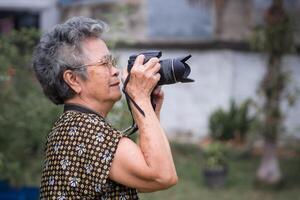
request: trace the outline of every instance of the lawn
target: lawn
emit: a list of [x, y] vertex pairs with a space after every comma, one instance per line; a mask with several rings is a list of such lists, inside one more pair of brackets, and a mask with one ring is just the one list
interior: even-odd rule
[[175, 200], [198, 200], [202, 199], [207, 200], [300, 200], [300, 157], [286, 158], [281, 158], [280, 161], [282, 172], [284, 176], [284, 182], [279, 188], [263, 188], [255, 185], [255, 171], [259, 163], [260, 158], [246, 154], [241, 155], [236, 150], [231, 150], [229, 167], [230, 169], [228, 180], [226, 186], [221, 189], [210, 189], [205, 186], [201, 174], [201, 168], [203, 161], [201, 158], [201, 152], [198, 146], [186, 144], [172, 144], [172, 149], [179, 180], [177, 185], [167, 190], [153, 193], [138, 194], [142, 200], [164, 200], [168, 199]]

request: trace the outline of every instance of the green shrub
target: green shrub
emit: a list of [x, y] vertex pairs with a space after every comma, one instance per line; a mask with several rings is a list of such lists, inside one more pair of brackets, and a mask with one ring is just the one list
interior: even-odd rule
[[213, 112], [210, 117], [209, 120], [209, 127], [211, 135], [214, 139], [223, 140], [228, 140], [232, 139], [236, 137], [240, 137], [243, 140], [248, 132], [251, 126], [251, 125], [255, 118], [249, 116], [249, 109], [251, 101], [247, 100], [240, 105], [236, 105], [235, 101], [231, 100], [230, 107], [228, 111], [224, 111], [224, 110], [220, 108]]
[[204, 165], [205, 169], [209, 169], [216, 170], [224, 168], [226, 165], [227, 167], [227, 162], [226, 149], [224, 145], [220, 142], [219, 142], [216, 141], [211, 143], [203, 149], [204, 157]]

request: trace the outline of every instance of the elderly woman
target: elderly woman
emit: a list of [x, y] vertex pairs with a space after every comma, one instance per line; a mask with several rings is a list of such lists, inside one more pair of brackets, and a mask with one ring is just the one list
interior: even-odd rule
[[55, 104], [64, 104], [64, 112], [55, 123], [47, 138], [45, 163], [42, 174], [40, 199], [138, 199], [137, 192], [150, 192], [165, 189], [177, 183], [177, 177], [168, 141], [164, 131], [160, 125], [159, 116], [163, 100], [163, 92], [159, 90], [154, 90], [154, 97], [157, 104], [155, 111], [151, 104], [150, 96], [160, 78], [159, 72], [160, 66], [158, 58], [151, 59], [143, 65], [144, 55], [138, 56], [131, 71], [131, 75], [126, 90], [128, 94], [144, 112], [145, 116], [141, 115], [139, 111], [132, 107], [134, 118], [139, 128], [139, 144], [137, 144], [110, 125], [105, 119], [115, 102], [121, 99], [119, 72], [105, 43], [100, 37], [105, 27], [104, 22], [82, 17], [75, 17], [57, 26], [51, 31], [43, 35], [34, 53], [33, 60], [34, 70], [46, 96]]

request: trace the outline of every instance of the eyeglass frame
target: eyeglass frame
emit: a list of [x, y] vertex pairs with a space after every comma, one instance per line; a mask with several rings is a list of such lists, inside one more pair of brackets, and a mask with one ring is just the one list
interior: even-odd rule
[[71, 68], [75, 70], [78, 69], [85, 68], [91, 66], [104, 66], [108, 68], [109, 69], [113, 68], [111, 67], [115, 67], [117, 66], [115, 57], [114, 57], [110, 54], [106, 55], [105, 55], [98, 61], [93, 63], [80, 65], [80, 66], [73, 67]]

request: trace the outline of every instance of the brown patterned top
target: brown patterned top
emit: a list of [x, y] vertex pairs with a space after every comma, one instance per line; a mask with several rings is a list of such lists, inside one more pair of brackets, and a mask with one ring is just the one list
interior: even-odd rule
[[111, 165], [119, 140], [123, 136], [120, 132], [113, 128], [100, 116], [91, 112], [68, 111], [63, 113], [57, 121], [48, 136], [46, 146], [46, 158], [43, 170], [40, 191], [40, 199], [53, 199], [57, 200], [82, 199], [117, 199], [121, 200], [138, 199], [136, 189], [129, 188], [110, 180], [108, 176]]

